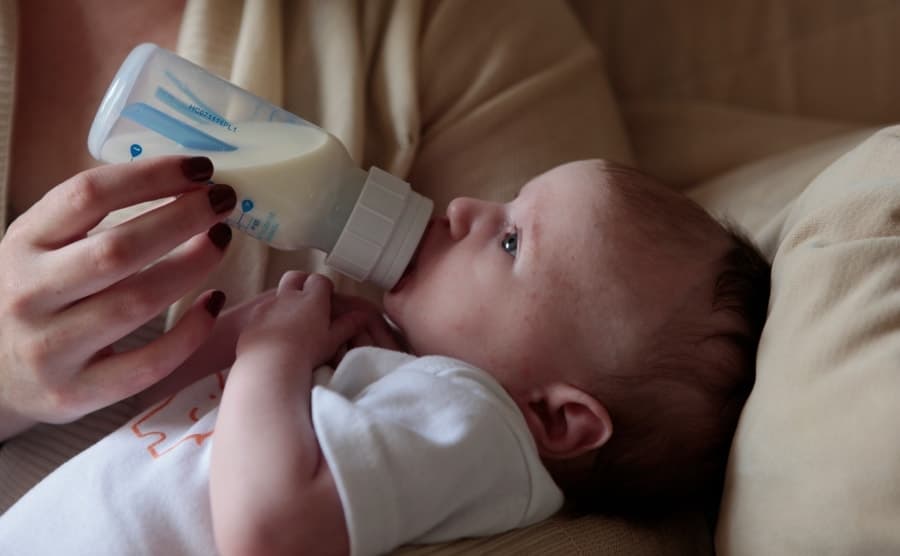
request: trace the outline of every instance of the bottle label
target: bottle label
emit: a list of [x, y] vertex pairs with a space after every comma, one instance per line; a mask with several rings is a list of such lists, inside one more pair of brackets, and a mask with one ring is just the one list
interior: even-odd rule
[[244, 198], [239, 203], [238, 210], [226, 219], [226, 223], [238, 230], [242, 231], [255, 238], [267, 242], [271, 242], [280, 225], [277, 215], [271, 211], [263, 211], [259, 209], [251, 198]]

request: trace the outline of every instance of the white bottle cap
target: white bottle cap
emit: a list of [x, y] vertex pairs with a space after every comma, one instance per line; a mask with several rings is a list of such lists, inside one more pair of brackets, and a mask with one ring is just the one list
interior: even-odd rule
[[401, 277], [414, 253], [430, 218], [433, 208], [433, 201], [412, 191], [408, 183], [376, 167], [371, 167], [358, 199], [333, 249], [325, 260], [326, 264], [359, 281], [369, 281], [386, 290], [391, 289]]

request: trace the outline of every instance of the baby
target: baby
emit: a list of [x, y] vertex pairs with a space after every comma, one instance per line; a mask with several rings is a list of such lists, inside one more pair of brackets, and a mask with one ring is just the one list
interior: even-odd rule
[[384, 295], [384, 308], [416, 354], [442, 354], [461, 359], [490, 373], [505, 389], [524, 416], [543, 461], [568, 498], [591, 508], [639, 508], [696, 495], [722, 474], [736, 420], [753, 385], [756, 350], [768, 307], [770, 265], [746, 239], [720, 225], [696, 204], [633, 169], [597, 160], [564, 164], [530, 181], [508, 205], [457, 198], [430, 230], [413, 269], [399, 289]]
[[[433, 542], [494, 533], [534, 523], [557, 512], [565, 497], [582, 506], [605, 510], [656, 509], [719, 487], [737, 417], [753, 383], [756, 348], [767, 310], [769, 265], [745, 239], [721, 226], [694, 203], [633, 170], [599, 160], [565, 164], [533, 179], [507, 204], [460, 198], [431, 224], [406, 275], [384, 298], [384, 309], [404, 345], [401, 351], [389, 331], [375, 329], [369, 338], [375, 346], [350, 350], [332, 373], [315, 372], [373, 320], [334, 295], [323, 276], [287, 273], [275, 293], [259, 303], [241, 333], [220, 406], [215, 406], [222, 375], [203, 380], [160, 403], [52, 474], [0, 519], [0, 538], [27, 538], [27, 523], [40, 515], [42, 536], [89, 553], [323, 553], [381, 554], [407, 542]], [[91, 508], [67, 513], [58, 489]], [[190, 415], [189, 423], [175, 431], [165, 413]], [[72, 492], [74, 484], [94, 485], [92, 493]], [[142, 440], [141, 450], [121, 447]]]

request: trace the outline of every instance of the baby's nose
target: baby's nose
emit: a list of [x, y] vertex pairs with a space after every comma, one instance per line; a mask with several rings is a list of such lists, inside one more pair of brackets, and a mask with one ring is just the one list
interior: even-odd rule
[[459, 239], [468, 234], [477, 210], [478, 200], [466, 197], [460, 197], [454, 199], [448, 204], [446, 212], [450, 225], [450, 234], [453, 239]]

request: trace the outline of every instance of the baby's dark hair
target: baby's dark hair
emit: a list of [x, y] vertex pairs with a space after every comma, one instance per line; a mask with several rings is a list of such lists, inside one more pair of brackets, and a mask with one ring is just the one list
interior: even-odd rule
[[766, 316], [770, 291], [770, 265], [760, 252], [741, 232], [719, 223], [697, 204], [664, 188], [650, 178], [627, 168], [611, 165], [608, 170], [616, 177], [631, 182], [622, 189], [621, 201], [629, 204], [633, 214], [643, 215], [636, 222], [639, 234], [653, 241], [671, 242], [674, 251], [692, 245], [694, 250], [713, 244], [712, 235], [728, 244], [696, 290], [660, 328], [651, 332], [648, 341], [624, 368], [602, 373], [594, 392], [610, 414], [613, 424], [613, 436], [597, 452], [591, 470], [561, 484], [569, 501], [582, 509], [635, 514], [655, 514], [685, 503], [716, 502], [721, 491], [727, 459], [737, 422], [755, 379], [756, 354]]

